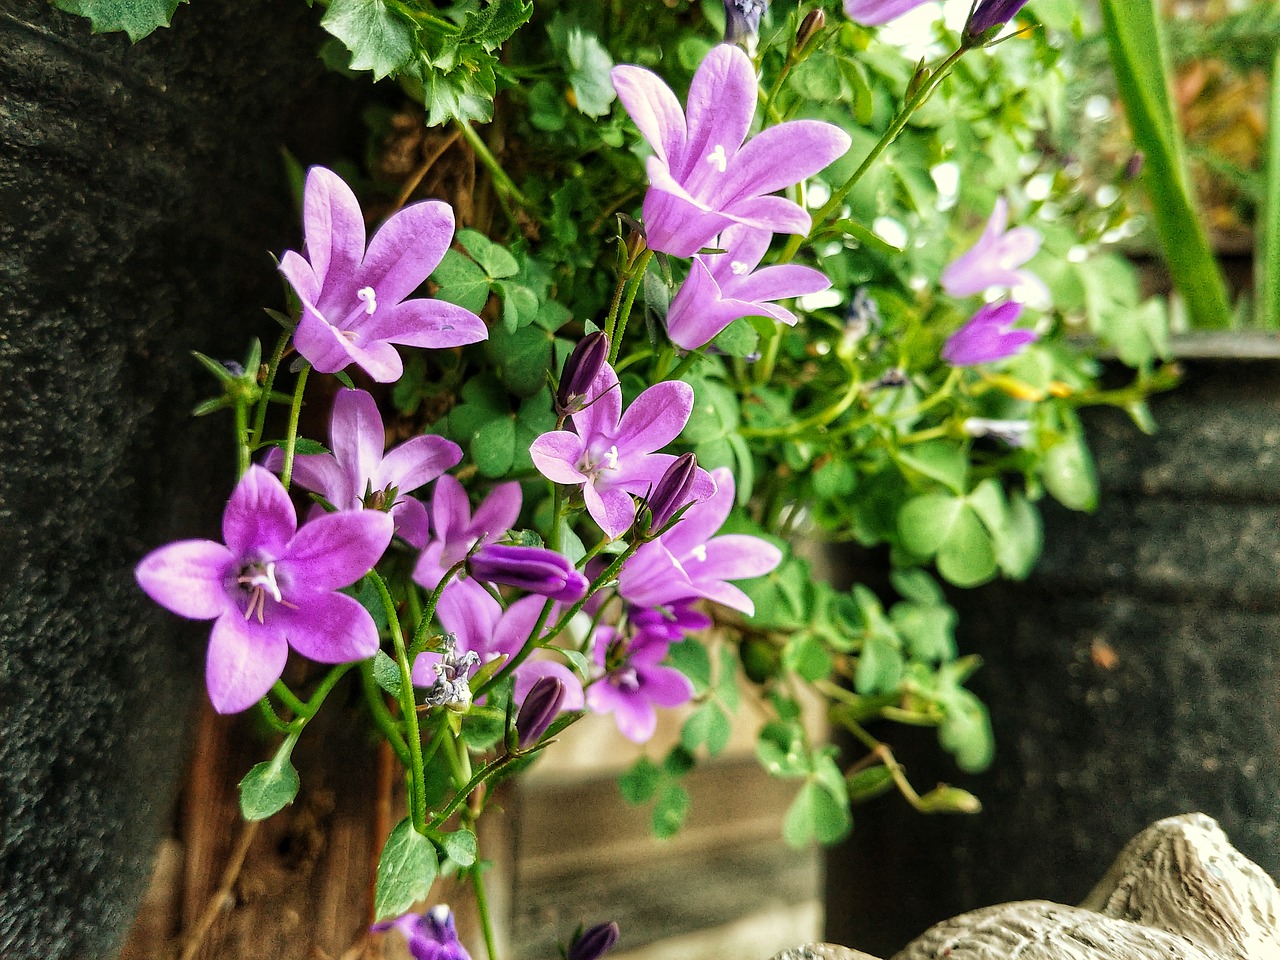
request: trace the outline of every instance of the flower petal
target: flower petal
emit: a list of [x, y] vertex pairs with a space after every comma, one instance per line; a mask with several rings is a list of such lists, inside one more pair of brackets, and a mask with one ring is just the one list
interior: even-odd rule
[[691, 683], [682, 673], [673, 668], [657, 666], [644, 669], [642, 676], [642, 690], [645, 697], [650, 701], [660, 706], [672, 707], [681, 705], [691, 699], [694, 693]]
[[572, 415], [572, 424], [588, 447], [594, 439], [601, 437], [613, 439], [622, 413], [622, 395], [617, 374], [609, 364], [605, 363], [587, 388], [588, 403], [583, 409]]
[[550, 676], [561, 680], [564, 690], [559, 712], [582, 710], [585, 704], [585, 697], [581, 681], [574, 672], [564, 665], [554, 661], [545, 659], [528, 660], [516, 669], [515, 676], [514, 697], [517, 702], [522, 703], [535, 683], [543, 677]]
[[[694, 196], [704, 196], [691, 182], [713, 184], [717, 178], [723, 178], [725, 168], [732, 165], [733, 158], [746, 137], [754, 118], [758, 95], [755, 71], [744, 51], [735, 45], [719, 44], [705, 56], [694, 75], [687, 100], [687, 117], [688, 139], [682, 165], [672, 164], [672, 173]], [[710, 192], [719, 192], [713, 186]]]
[[605, 534], [612, 539], [618, 537], [630, 527], [635, 517], [635, 505], [630, 495], [623, 490], [617, 489], [600, 490], [591, 484], [585, 484], [583, 490], [584, 501], [588, 512]]
[[260, 465], [251, 465], [235, 488], [224, 512], [222, 525], [224, 540], [234, 555], [244, 557], [261, 553], [269, 559], [277, 559], [297, 529], [296, 511], [280, 480]]
[[334, 171], [315, 165], [309, 170], [304, 188], [303, 217], [307, 257], [324, 290], [345, 289], [350, 285], [365, 251], [365, 232], [363, 216], [358, 201], [349, 186]]
[[375, 486], [383, 490], [389, 483], [402, 493], [408, 493], [439, 477], [447, 470], [457, 465], [462, 460], [462, 450], [456, 443], [432, 434], [413, 437], [389, 451], [373, 475]]
[[720, 212], [727, 220], [778, 233], [807, 235], [812, 225], [811, 216], [797, 204], [781, 196], [762, 196], [745, 198], [729, 204]]
[[584, 483], [589, 478], [576, 466], [581, 462], [585, 449], [582, 436], [566, 430], [556, 430], [542, 434], [533, 441], [530, 448], [530, 456], [537, 470], [553, 482], [571, 485]]
[[848, 151], [851, 141], [849, 135], [835, 125], [817, 120], [792, 120], [766, 128], [742, 147], [708, 199], [715, 208], [725, 209], [737, 200], [773, 193], [803, 181], [821, 170]]
[[135, 578], [145, 593], [157, 603], [176, 614], [192, 619], [214, 619], [232, 607], [225, 583], [237, 558], [222, 544], [207, 540], [187, 540], [172, 543], [152, 551], [143, 558], [135, 569]]
[[319, 373], [334, 373], [344, 368], [352, 362], [351, 343], [311, 304], [303, 299], [301, 317], [293, 335], [294, 347]]
[[631, 65], [619, 65], [612, 70], [610, 76], [620, 101], [662, 164], [677, 162], [683, 157], [686, 129], [684, 113], [677, 98], [667, 85], [651, 71]]
[[817, 269], [801, 265], [787, 264], [767, 267], [737, 279], [731, 286], [726, 283], [726, 296], [741, 301], [762, 302], [807, 295], [829, 289], [832, 285], [827, 276]]
[[[296, 455], [293, 462], [292, 483], [306, 490], [318, 493], [339, 509], [353, 508], [357, 505], [350, 487], [350, 480], [332, 455], [327, 454]], [[261, 464], [273, 473], [279, 474], [283, 467], [284, 451], [278, 447], [271, 447]]]
[[439, 264], [452, 239], [454, 232], [454, 216], [451, 206], [441, 201], [428, 200], [411, 204], [398, 211], [383, 223], [372, 239], [353, 287], [374, 287], [378, 304], [389, 307], [399, 303], [420, 286]]
[[451, 475], [445, 474], [440, 477], [435, 485], [430, 503], [430, 512], [432, 536], [436, 541], [447, 542], [460, 538], [471, 520], [470, 502], [464, 489], [459, 481]]
[[278, 268], [301, 299], [314, 304], [318, 301], [321, 293], [321, 285], [311, 265], [297, 251], [289, 250], [283, 254]]
[[449, 348], [482, 341], [488, 338], [488, 329], [481, 318], [460, 306], [440, 300], [412, 299], [377, 313], [376, 339], [398, 344], [433, 349]]
[[517, 521], [522, 505], [522, 491], [518, 481], [510, 481], [496, 486], [476, 509], [465, 528], [468, 537], [473, 537], [484, 542], [491, 542], [500, 537], [513, 527]]
[[[305, 524], [290, 542], [277, 564], [278, 575], [295, 585], [294, 590], [301, 593], [338, 589], [352, 584], [372, 568], [382, 556], [390, 542], [395, 524], [387, 514], [370, 510], [351, 510], [323, 515]], [[285, 598], [293, 602], [293, 592], [287, 592]]]
[[430, 526], [426, 507], [421, 501], [409, 496], [400, 496], [389, 512], [395, 525], [395, 535], [416, 548], [421, 550], [426, 544], [430, 535]]
[[[437, 605], [436, 614], [443, 628], [456, 636], [461, 652], [473, 651], [485, 658], [493, 652], [494, 636], [502, 611], [500, 604], [482, 588], [462, 590], [445, 589]], [[474, 581], [466, 581], [475, 586]]]
[[[334, 400], [330, 418], [330, 445], [336, 460], [346, 474], [348, 497], [358, 499], [363, 497], [367, 484], [376, 478], [385, 445], [385, 433], [382, 419], [373, 396], [365, 390], [339, 389]], [[354, 503], [330, 501], [340, 508], [350, 508]]]
[[280, 633], [253, 620], [246, 620], [238, 611], [232, 610], [221, 616], [213, 626], [206, 658], [206, 683], [212, 705], [217, 713], [226, 714], [239, 712], [249, 708], [265, 696], [282, 673], [288, 656], [288, 644]]
[[652, 452], [664, 447], [678, 436], [686, 424], [692, 411], [695, 395], [689, 384], [678, 380], [659, 383], [644, 390], [624, 412], [617, 428], [616, 439], [620, 452], [631, 454], [637, 451]]
[[278, 605], [271, 613], [290, 646], [311, 660], [327, 664], [352, 662], [372, 657], [380, 647], [377, 628], [369, 612], [354, 598], [340, 593], [322, 592], [306, 596], [295, 610]]

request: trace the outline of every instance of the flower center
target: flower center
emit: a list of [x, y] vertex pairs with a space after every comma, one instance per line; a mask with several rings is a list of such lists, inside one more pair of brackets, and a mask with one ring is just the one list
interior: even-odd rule
[[743, 276], [749, 272], [749, 267], [744, 261], [733, 260], [730, 265], [731, 271], [735, 276]]
[[376, 291], [371, 287], [365, 287], [358, 290], [356, 296], [364, 305], [364, 314], [371, 316], [375, 313], [377, 306]]
[[613, 685], [619, 689], [629, 693], [637, 691], [640, 687], [640, 682], [636, 670], [631, 667], [625, 667], [614, 672], [610, 678]]
[[700, 562], [705, 562], [707, 557], [706, 545], [702, 544], [697, 544], [691, 548], [690, 553], [694, 558]]
[[587, 475], [594, 480], [600, 470], [618, 470], [619, 453], [616, 443], [603, 453], [598, 461], [594, 461], [590, 452], [584, 455], [580, 468]]
[[725, 149], [722, 144], [716, 144], [713, 150], [705, 157], [705, 162], [712, 165], [721, 173], [725, 173], [727, 168], [727, 157]]
[[275, 561], [267, 562], [251, 562], [242, 567], [236, 582], [244, 593], [248, 595], [248, 604], [243, 617], [248, 621], [255, 613], [259, 624], [264, 622], [266, 600], [268, 595], [276, 602], [291, 607], [295, 606], [284, 601], [275, 574]]

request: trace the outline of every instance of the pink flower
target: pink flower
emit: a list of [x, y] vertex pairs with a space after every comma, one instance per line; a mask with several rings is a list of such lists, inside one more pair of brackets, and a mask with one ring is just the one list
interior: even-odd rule
[[380, 558], [392, 539], [393, 521], [387, 514], [364, 510], [325, 514], [298, 528], [295, 510], [280, 480], [261, 466], [251, 466], [233, 492], [223, 516], [224, 545], [210, 540], [179, 541], [150, 552], [139, 564], [134, 574], [143, 590], [156, 602], [182, 617], [214, 621], [207, 655], [206, 680], [211, 702], [219, 714], [245, 710], [266, 695], [283, 671], [290, 646], [307, 657], [323, 663], [351, 662], [371, 657], [379, 649], [378, 631], [369, 613], [355, 599], [335, 591], [360, 579]]
[[922, 5], [927, 0], [844, 0], [844, 11], [849, 18], [863, 24], [875, 26], [882, 25]]
[[330, 170], [319, 166], [309, 169], [303, 200], [306, 257], [290, 249], [281, 258], [280, 270], [302, 301], [302, 315], [293, 337], [297, 351], [322, 373], [334, 373], [354, 362], [378, 382], [395, 382], [402, 374], [402, 363], [392, 344], [432, 348], [452, 347], [484, 340], [488, 332], [482, 320], [470, 311], [443, 301], [406, 298], [423, 283], [440, 262], [453, 237], [454, 223], [452, 208], [440, 201], [417, 202], [395, 213], [378, 229], [366, 251], [364, 219], [356, 197], [343, 180]]
[[960, 297], [978, 294], [992, 287], [1012, 288], [1026, 286], [1033, 288], [1045, 303], [1049, 300], [1048, 290], [1040, 279], [1031, 271], [1019, 269], [1038, 252], [1042, 239], [1041, 234], [1031, 226], [1007, 229], [1008, 209], [1006, 201], [1002, 197], [997, 200], [984, 232], [973, 246], [944, 269], [941, 278], [942, 287], [951, 296]]
[[613, 628], [605, 626], [597, 629], [594, 641], [594, 659], [604, 674], [587, 688], [586, 703], [592, 711], [600, 713], [612, 712], [619, 731], [634, 742], [643, 743], [651, 739], [656, 729], [656, 706], [671, 707], [680, 705], [691, 699], [694, 691], [689, 680], [677, 670], [659, 665], [666, 655], [668, 643], [651, 635], [642, 633], [629, 641], [619, 636]]
[[651, 185], [643, 203], [643, 218], [649, 247], [680, 257], [692, 256], [732, 223], [742, 223], [771, 232], [806, 234], [812, 223], [808, 213], [787, 198], [768, 195], [801, 181], [827, 166], [849, 148], [851, 138], [836, 126], [816, 120], [793, 120], [767, 128], [746, 143], [755, 114], [758, 92], [754, 69], [747, 55], [736, 46], [720, 44], [708, 54], [696, 72], [689, 93], [687, 114], [670, 88], [651, 71], [632, 65], [618, 66], [610, 73], [619, 98], [655, 154], [645, 162]]
[[[473, 547], [498, 541], [516, 523], [522, 504], [522, 492], [518, 482], [507, 482], [494, 488], [473, 514], [467, 494], [460, 482], [446, 473], [436, 481], [429, 508], [431, 529], [430, 537], [415, 566], [413, 580], [428, 590], [434, 590], [451, 567], [466, 557]], [[473, 581], [454, 579], [448, 584], [444, 592], [459, 590], [472, 594], [485, 594], [485, 590]]]
[[967, 322], [948, 339], [942, 351], [942, 359], [954, 366], [968, 366], [1000, 360], [1016, 355], [1028, 344], [1038, 338], [1035, 331], [1011, 328], [1020, 316], [1022, 306], [1014, 302], [985, 305]]

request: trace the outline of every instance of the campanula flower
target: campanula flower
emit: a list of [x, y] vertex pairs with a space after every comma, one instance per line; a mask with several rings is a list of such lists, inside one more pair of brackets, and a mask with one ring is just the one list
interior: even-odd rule
[[545, 676], [537, 679], [521, 703], [515, 721], [516, 749], [522, 751], [527, 750], [536, 744], [546, 732], [552, 722], [561, 711], [565, 695], [565, 685], [559, 677]]
[[591, 385], [607, 360], [610, 345], [608, 336], [599, 330], [583, 337], [565, 360], [555, 399], [556, 413], [562, 417], [581, 409], [589, 399], [588, 394]]
[[734, 224], [725, 229], [714, 244], [725, 253], [695, 256], [688, 276], [671, 303], [667, 318], [667, 331], [673, 342], [687, 350], [695, 349], [709, 342], [735, 319], [748, 316], [767, 316], [787, 325], [794, 325], [798, 320], [793, 313], [771, 301], [819, 292], [832, 286], [827, 277], [817, 270], [806, 266], [787, 264], [755, 269], [768, 249], [772, 235], [767, 231]]
[[[656, 486], [676, 457], [655, 452], [674, 440], [683, 429], [693, 408], [693, 388], [681, 381], [666, 381], [647, 388], [624, 412], [618, 378], [612, 367], [605, 363], [590, 388], [591, 401], [571, 417], [574, 430], [554, 430], [537, 437], [529, 450], [536, 468], [552, 482], [581, 487], [587, 511], [609, 538], [619, 536], [631, 526], [635, 516], [635, 497], [645, 496]], [[708, 497], [715, 487], [708, 474], [700, 470], [693, 492], [699, 498]]]
[[628, 640], [607, 625], [597, 629], [594, 640], [594, 660], [603, 673], [586, 691], [587, 706], [596, 713], [613, 713], [619, 731], [634, 742], [643, 743], [651, 739], [656, 729], [656, 706], [673, 707], [688, 702], [694, 693], [690, 680], [677, 670], [659, 665], [669, 649], [666, 642], [651, 635], [641, 633]]
[[396, 919], [376, 924], [370, 929], [374, 932], [382, 932], [393, 928], [398, 930], [406, 939], [410, 953], [417, 960], [471, 960], [470, 955], [460, 943], [451, 911], [446, 905], [438, 905], [423, 914], [406, 914]]
[[[541, 596], [526, 596], [504, 608], [484, 590], [473, 593], [445, 590], [436, 609], [436, 615], [444, 629], [455, 636], [458, 650], [477, 654], [483, 663], [500, 656], [512, 657], [518, 654], [532, 634], [546, 601]], [[516, 668], [514, 698], [522, 704], [538, 679], [549, 676], [561, 680], [565, 693], [560, 709], [567, 711], [583, 709], [584, 699], [581, 682], [569, 668], [554, 660], [531, 658]], [[434, 683], [436, 665], [441, 659], [440, 653], [426, 652], [417, 657], [411, 670], [414, 686], [430, 687]]]
[[468, 571], [475, 579], [490, 583], [510, 586], [564, 603], [574, 603], [585, 595], [589, 584], [584, 575], [575, 569], [572, 563], [559, 552], [539, 547], [508, 544], [486, 544], [478, 549], [468, 560]]
[[988, 304], [979, 309], [970, 320], [949, 337], [941, 353], [942, 359], [953, 366], [968, 366], [1005, 359], [1015, 355], [1039, 336], [1033, 331], [1011, 327], [1020, 316], [1022, 306], [1014, 301], [997, 304]]
[[567, 952], [567, 960], [598, 960], [612, 950], [620, 935], [618, 924], [610, 920], [610, 922], [598, 924], [582, 932], [575, 937]]
[[793, 201], [770, 194], [808, 178], [847, 151], [851, 138], [833, 124], [812, 120], [793, 120], [769, 127], [745, 143], [754, 118], [758, 92], [754, 69], [747, 55], [735, 45], [721, 44], [708, 53], [693, 77], [686, 114], [672, 90], [653, 72], [630, 64], [614, 67], [611, 76], [620, 100], [654, 153], [645, 163], [651, 184], [643, 203], [643, 219], [650, 248], [685, 258], [693, 255], [732, 223], [745, 223], [767, 231], [804, 234], [811, 228], [811, 216]]
[[645, 504], [649, 514], [648, 532], [658, 532], [670, 522], [676, 513], [693, 502], [693, 489], [697, 476], [697, 458], [692, 452], [679, 455], [646, 499]]
[[[433, 480], [459, 463], [463, 455], [458, 445], [438, 436], [426, 435], [411, 438], [384, 454], [386, 432], [374, 398], [364, 390], [341, 389], [335, 398], [330, 418], [330, 453], [295, 456], [292, 479], [303, 488], [319, 494], [338, 509], [376, 508], [389, 512], [395, 522], [396, 534], [419, 549], [426, 544], [429, 526], [426, 508], [420, 501], [405, 495]], [[283, 451], [275, 448], [264, 462], [269, 469], [278, 470], [283, 461]]]
[[862, 24], [874, 26], [882, 25], [922, 5], [928, 0], [844, 0], [844, 11], [849, 18]]
[[744, 45], [755, 40], [758, 34], [761, 19], [767, 7], [767, 0], [724, 0], [725, 26], [724, 43]]
[[711, 472], [717, 488], [712, 496], [690, 507], [676, 524], [656, 541], [642, 545], [624, 565], [619, 575], [619, 592], [628, 604], [635, 607], [657, 609], [668, 608], [675, 602], [695, 597], [708, 599], [749, 615], [755, 612], [753, 602], [744, 592], [728, 581], [753, 578], [770, 572], [781, 562], [782, 554], [776, 546], [761, 538], [744, 534], [716, 535], [733, 507], [735, 491], [732, 471], [722, 467]]
[[290, 646], [308, 658], [324, 663], [350, 662], [371, 657], [379, 648], [378, 631], [369, 613], [355, 599], [335, 591], [360, 579], [380, 558], [393, 537], [393, 521], [387, 514], [366, 510], [324, 514], [298, 528], [295, 509], [280, 480], [261, 466], [251, 466], [236, 486], [223, 515], [224, 544], [202, 539], [175, 542], [147, 554], [134, 571], [140, 586], [153, 600], [175, 613], [191, 619], [214, 621], [207, 654], [206, 680], [211, 702], [219, 714], [246, 710], [265, 695], [282, 675]]
[[[429, 506], [430, 536], [416, 563], [413, 578], [419, 585], [434, 591], [450, 568], [463, 559], [478, 544], [492, 543], [504, 536], [516, 522], [522, 505], [522, 494], [519, 483], [514, 481], [496, 486], [472, 514], [467, 492], [453, 476], [445, 474], [436, 481]], [[452, 580], [445, 591], [456, 589], [484, 594], [484, 590], [473, 582]]]
[[1049, 293], [1043, 282], [1031, 271], [1020, 268], [1036, 254], [1043, 238], [1037, 229], [1027, 226], [1007, 229], [1008, 207], [1002, 196], [997, 201], [983, 234], [971, 248], [947, 266], [940, 277], [943, 288], [951, 296], [962, 297], [980, 293], [992, 287], [1008, 288], [1028, 287], [1035, 291], [1041, 301], [1048, 303]]
[[964, 31], [965, 42], [975, 38], [980, 38], [988, 31], [1002, 27], [1019, 12], [1028, 0], [981, 0], [972, 15]]
[[429, 664], [435, 676], [432, 682], [421, 684], [429, 688], [423, 699], [429, 706], [455, 706], [465, 708], [471, 703], [470, 671], [481, 662], [479, 654], [471, 650], [459, 652], [456, 637], [452, 633], [444, 635], [443, 650], [435, 654], [435, 659]]
[[334, 373], [354, 362], [378, 382], [393, 382], [401, 378], [402, 362], [392, 344], [430, 348], [452, 347], [484, 340], [488, 332], [482, 320], [470, 311], [444, 301], [408, 298], [438, 266], [452, 239], [455, 224], [452, 209], [441, 201], [424, 201], [410, 205], [393, 214], [374, 235], [367, 248], [363, 215], [353, 192], [338, 175], [319, 165], [308, 172], [303, 201], [306, 256], [290, 250], [281, 258], [280, 269], [302, 302], [302, 315], [293, 337], [296, 349], [318, 372]]

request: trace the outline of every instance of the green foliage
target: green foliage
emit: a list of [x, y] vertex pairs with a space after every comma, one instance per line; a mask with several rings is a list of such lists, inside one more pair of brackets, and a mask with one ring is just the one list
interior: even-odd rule
[[379, 921], [399, 916], [407, 911], [419, 900], [426, 898], [439, 870], [439, 857], [432, 841], [416, 831], [408, 818], [398, 823], [389, 836], [380, 856], [376, 874], [374, 906], [375, 920]]
[[293, 802], [300, 788], [300, 777], [291, 762], [291, 753], [297, 739], [297, 735], [290, 735], [284, 741], [271, 760], [256, 764], [240, 782], [239, 787], [241, 813], [246, 821], [255, 821], [268, 818]]
[[92, 32], [96, 34], [120, 31], [127, 33], [130, 41], [135, 43], [162, 27], [168, 27], [177, 7], [188, 0], [52, 0], [54, 7], [90, 19]]

